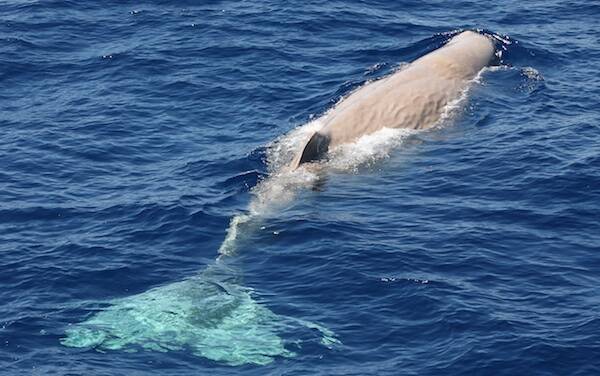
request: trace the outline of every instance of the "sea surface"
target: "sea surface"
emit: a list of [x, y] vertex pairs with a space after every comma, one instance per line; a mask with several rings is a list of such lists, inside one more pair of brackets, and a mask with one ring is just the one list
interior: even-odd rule
[[[600, 375], [600, 4], [595, 1], [257, 1], [14, 1], [0, 1], [0, 375]], [[496, 59], [450, 107], [435, 129], [424, 132], [384, 130], [334, 152], [317, 173], [306, 168], [291, 172], [284, 169], [302, 143], [320, 125], [318, 118], [353, 90], [396, 71], [466, 29], [477, 30], [495, 40]]]

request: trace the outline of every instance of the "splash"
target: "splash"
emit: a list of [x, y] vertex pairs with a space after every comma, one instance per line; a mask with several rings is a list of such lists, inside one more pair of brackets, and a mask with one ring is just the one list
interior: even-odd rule
[[291, 170], [287, 168], [302, 142], [306, 140], [317, 130], [322, 126], [321, 121], [317, 119], [295, 129], [289, 133], [277, 139], [267, 146], [267, 167], [269, 171], [269, 177], [258, 184], [251, 190], [252, 198], [246, 212], [234, 216], [231, 220], [224, 240], [219, 249], [220, 258], [235, 255], [237, 247], [242, 236], [241, 228], [252, 224], [256, 227], [263, 217], [293, 201], [298, 190], [312, 186], [318, 177], [314, 172], [307, 169]]
[[304, 145], [314, 132], [322, 127], [321, 119], [316, 119], [293, 130], [289, 133], [273, 141], [267, 148], [267, 167], [269, 171], [269, 177], [258, 184], [251, 191], [252, 199], [246, 212], [238, 214], [231, 219], [225, 238], [219, 250], [220, 257], [236, 255], [236, 248], [245, 234], [258, 226], [263, 217], [279, 209], [292, 202], [299, 191], [314, 187], [321, 177], [323, 172], [332, 171], [351, 173], [355, 173], [362, 167], [372, 165], [383, 159], [387, 158], [393, 150], [397, 148], [409, 137], [417, 133], [416, 130], [384, 128], [372, 134], [364, 136], [355, 142], [350, 144], [341, 145], [330, 152], [328, 159], [317, 163], [306, 164], [296, 169], [289, 168], [293, 159], [299, 151], [299, 146]]

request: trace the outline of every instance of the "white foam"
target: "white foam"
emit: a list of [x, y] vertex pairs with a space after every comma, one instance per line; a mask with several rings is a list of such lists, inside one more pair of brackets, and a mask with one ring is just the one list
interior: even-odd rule
[[384, 128], [372, 134], [364, 136], [355, 142], [340, 146], [330, 152], [328, 160], [314, 164], [304, 165], [296, 169], [289, 168], [294, 156], [299, 152], [299, 148], [307, 142], [311, 135], [322, 127], [321, 120], [317, 119], [294, 129], [271, 143], [267, 148], [267, 167], [270, 172], [270, 176], [256, 185], [251, 191], [252, 197], [251, 201], [246, 212], [238, 214], [232, 218], [224, 240], [219, 249], [220, 256], [230, 256], [235, 254], [237, 241], [241, 236], [240, 229], [249, 222], [267, 215], [293, 201], [299, 190], [312, 188], [319, 178], [319, 172], [330, 170], [349, 172], [356, 172], [358, 168], [370, 165], [389, 156], [391, 151], [399, 146], [409, 136], [418, 132], [414, 130]]
[[347, 172], [356, 172], [358, 168], [372, 164], [389, 156], [391, 151], [399, 146], [410, 135], [417, 132], [413, 130], [385, 128], [370, 135], [363, 136], [354, 143], [343, 145], [331, 151], [329, 159], [315, 164], [304, 165], [296, 169], [290, 169], [289, 165], [301, 146], [305, 144], [312, 134], [322, 127], [318, 119], [299, 127], [287, 134], [274, 141], [267, 149], [267, 163], [270, 176], [256, 185], [251, 191], [252, 197], [251, 201], [246, 212], [234, 216], [231, 221], [224, 240], [219, 249], [219, 255], [224, 256], [235, 255], [237, 242], [241, 235], [240, 228], [249, 222], [257, 220], [290, 203], [301, 189], [309, 189], [319, 180], [319, 171], [333, 170]]
[[220, 256], [230, 256], [235, 254], [237, 241], [240, 235], [240, 227], [254, 219], [267, 215], [272, 211], [292, 201], [299, 189], [309, 187], [316, 181], [317, 177], [315, 173], [303, 168], [292, 170], [287, 168], [298, 151], [298, 147], [306, 142], [314, 132], [321, 128], [322, 124], [317, 119], [294, 129], [287, 134], [280, 137], [267, 146], [267, 167], [270, 173], [268, 178], [258, 183], [251, 191], [252, 197], [246, 213], [241, 213], [233, 217], [227, 230], [225, 238], [219, 249]]
[[543, 81], [544, 79], [540, 72], [534, 68], [530, 67], [526, 67], [522, 68], [521, 73], [528, 79], [534, 81]]
[[410, 136], [417, 133], [418, 131], [409, 129], [395, 128], [384, 128], [372, 134], [363, 136], [353, 143], [342, 145], [331, 151], [329, 160], [323, 164], [325, 167], [333, 170], [345, 172], [357, 172], [358, 168], [369, 166], [383, 159], [388, 158], [391, 152], [398, 147]]
[[511, 45], [512, 43], [512, 41], [506, 36], [502, 36], [498, 34], [489, 34], [491, 37], [501, 42], [503, 46], [504, 45]]

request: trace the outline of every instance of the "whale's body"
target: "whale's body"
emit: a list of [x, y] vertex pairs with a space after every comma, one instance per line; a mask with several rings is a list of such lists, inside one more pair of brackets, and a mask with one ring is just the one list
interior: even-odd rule
[[344, 99], [322, 118], [323, 127], [315, 132], [292, 163], [292, 167], [322, 158], [327, 151], [339, 145], [352, 142], [364, 135], [370, 134], [382, 128], [397, 128], [424, 129], [432, 127], [439, 120], [448, 104], [459, 97], [473, 79], [494, 57], [494, 47], [492, 41], [486, 36], [470, 31], [465, 31], [455, 36], [444, 46], [416, 60], [400, 71], [387, 77], [364, 86]]

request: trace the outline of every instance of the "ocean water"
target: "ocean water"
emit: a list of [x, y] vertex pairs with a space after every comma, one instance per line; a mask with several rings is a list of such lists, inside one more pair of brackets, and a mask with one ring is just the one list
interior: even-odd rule
[[[600, 49], [600, 4], [583, 1], [507, 1], [495, 3], [464, 1], [179, 1], [31, 1], [0, 1], [0, 374], [5, 375], [368, 375], [594, 375], [600, 373]], [[337, 151], [322, 165], [323, 175], [305, 169], [290, 173], [283, 169], [305, 137], [320, 126], [318, 118], [348, 93], [443, 45], [454, 33], [466, 29], [479, 30], [495, 39], [498, 64], [484, 71], [433, 131], [384, 130]]]

